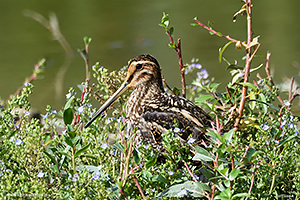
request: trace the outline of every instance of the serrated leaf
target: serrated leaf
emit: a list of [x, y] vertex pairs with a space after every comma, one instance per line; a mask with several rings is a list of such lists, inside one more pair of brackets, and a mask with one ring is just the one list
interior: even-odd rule
[[73, 112], [71, 108], [68, 108], [68, 109], [64, 111], [63, 118], [65, 125], [71, 124], [73, 120]]

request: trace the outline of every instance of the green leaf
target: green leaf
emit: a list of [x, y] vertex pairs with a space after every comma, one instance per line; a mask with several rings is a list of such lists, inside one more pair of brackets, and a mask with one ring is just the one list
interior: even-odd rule
[[267, 108], [266, 99], [265, 95], [263, 93], [259, 93], [259, 100], [260, 98], [261, 102], [265, 102], [261, 104], [263, 113], [266, 114], [268, 110]]
[[65, 140], [64, 140], [70, 147], [74, 147], [74, 145], [71, 138], [66, 136], [65, 135]]
[[170, 47], [176, 49], [176, 47], [174, 43], [171, 42], [167, 45]]
[[88, 149], [91, 144], [90, 142], [89, 144], [88, 144], [79, 150], [75, 152], [74, 156], [75, 158], [79, 156]]
[[244, 83], [240, 83], [238, 84], [244, 85], [251, 88], [255, 91], [259, 90], [258, 89], [257, 86], [254, 85], [254, 84], [247, 82], [246, 83], [242, 82]]
[[257, 67], [252, 69], [250, 69], [250, 73], [257, 70], [263, 66], [263, 64], [261, 64]]
[[278, 146], [279, 147], [294, 139], [297, 137], [294, 135], [291, 136], [289, 136], [289, 137], [282, 140], [280, 142]]
[[208, 135], [212, 137], [212, 139], [216, 139], [220, 141], [222, 141], [222, 136], [215, 132], [207, 132], [206, 135]]
[[248, 160], [248, 162], [251, 162], [251, 159], [256, 150], [257, 149], [251, 148], [249, 148], [247, 152], [246, 157]]
[[119, 143], [114, 143], [116, 144], [112, 145], [112, 147], [118, 150], [122, 153], [124, 153], [124, 146], [123, 145]]
[[64, 110], [68, 110], [66, 109], [70, 108], [70, 106], [72, 102], [75, 98], [75, 96], [72, 96], [72, 98], [71, 96], [65, 105]]
[[86, 36], [83, 38], [84, 42], [85, 45], [89, 45], [92, 40], [92, 38]]
[[151, 180], [151, 181], [155, 182], [159, 182], [168, 183], [167, 179], [162, 176], [163, 175], [157, 174], [159, 175], [154, 175]]
[[199, 97], [195, 100], [197, 104], [198, 103], [201, 103], [213, 97], [212, 96], [211, 94], [208, 95], [203, 95]]
[[254, 110], [256, 105], [256, 101], [254, 101], [256, 98], [255, 92], [251, 91], [250, 92], [250, 105], [249, 105], [251, 110]]
[[73, 120], [73, 112], [71, 108], [69, 108], [65, 110], [63, 116], [63, 118], [65, 125], [71, 124]]
[[230, 188], [225, 189], [227, 190], [222, 191], [219, 195], [215, 196], [214, 200], [215, 199], [227, 200], [231, 200], [231, 198], [233, 193], [234, 192], [230, 190]]
[[232, 137], [234, 133], [234, 129], [231, 129], [231, 130], [227, 132], [224, 134], [222, 142], [228, 145], [230, 144]]
[[133, 153], [133, 157], [136, 164], [138, 165], [140, 161], [140, 159], [137, 151], [134, 149]]
[[188, 196], [195, 197], [205, 197], [205, 191], [209, 191], [210, 193], [210, 187], [209, 187], [205, 184], [201, 182], [196, 182], [188, 181], [186, 182], [181, 184], [177, 184], [170, 187], [166, 190], [158, 194], [156, 197], [181, 197], [180, 194], [180, 193], [182, 190], [186, 190], [188, 194]]
[[221, 64], [222, 58], [223, 53], [228, 46], [232, 43], [232, 41], [228, 41], [230, 42], [226, 43], [220, 51], [219, 54], [219, 61]]
[[240, 169], [237, 169], [235, 168], [230, 172], [229, 177], [230, 182], [231, 181], [235, 179], [238, 175], [240, 171]]
[[148, 161], [147, 161], [145, 165], [147, 169], [153, 166], [154, 166], [157, 161], [157, 155], [153, 155], [153, 157], [152, 155]]
[[174, 28], [172, 27], [171, 26], [168, 30], [171, 36], [172, 36], [173, 32], [174, 32]]
[[196, 160], [209, 161], [213, 161], [215, 160], [215, 156], [211, 155], [207, 150], [199, 146], [196, 146], [195, 148], [197, 152], [193, 158], [192, 160]]
[[252, 197], [247, 193], [239, 193], [234, 195], [233, 194], [232, 199], [234, 199], [238, 197]]
[[46, 151], [42, 152], [54, 163], [58, 163], [57, 162], [54, 156], [53, 156]]
[[71, 139], [73, 139], [76, 135], [76, 133], [72, 131], [69, 131], [68, 134]]

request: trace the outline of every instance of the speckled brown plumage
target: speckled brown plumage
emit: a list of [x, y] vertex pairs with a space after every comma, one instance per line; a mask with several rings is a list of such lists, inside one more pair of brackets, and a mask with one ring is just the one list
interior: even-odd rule
[[128, 65], [128, 69], [126, 79], [124, 83], [121, 87], [98, 111], [94, 117], [85, 127], [89, 126], [95, 118], [99, 115], [128, 88], [134, 88], [134, 89], [129, 98], [126, 107], [126, 113], [129, 118], [127, 127], [127, 131], [130, 135], [133, 129], [137, 126], [137, 137], [139, 144], [142, 140], [147, 144], [151, 144], [153, 148], [160, 150], [162, 147], [161, 141], [162, 135], [169, 130], [178, 127], [181, 131], [177, 133], [185, 142], [191, 134], [198, 144], [205, 138], [204, 135], [206, 127], [211, 127], [212, 119], [209, 115], [196, 105], [182, 97], [169, 94], [165, 92], [163, 87], [160, 67], [156, 59], [150, 55], [140, 55], [131, 60]]

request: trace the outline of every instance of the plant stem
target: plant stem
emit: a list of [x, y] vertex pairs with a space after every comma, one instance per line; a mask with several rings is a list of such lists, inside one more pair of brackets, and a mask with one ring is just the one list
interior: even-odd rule
[[134, 171], [131, 167], [131, 172], [133, 176], [133, 178], [139, 190], [140, 194], [141, 194], [143, 199], [145, 199], [145, 197], [141, 188], [138, 182], [134, 173]]
[[[247, 19], [247, 47], [249, 46], [252, 40], [252, 32], [251, 13], [251, 9], [252, 3], [251, 5], [251, 0], [246, 0]], [[243, 112], [243, 110], [247, 94], [247, 86], [245, 85], [244, 84], [242, 88], [242, 92], [241, 99], [239, 109], [238, 108], [239, 117], [236, 121], [234, 126], [237, 128], [239, 124], [240, 117], [242, 116]], [[247, 83], [248, 81], [251, 63], [251, 48], [249, 47], [250, 48], [246, 48], [246, 62], [244, 76], [244, 83]]]

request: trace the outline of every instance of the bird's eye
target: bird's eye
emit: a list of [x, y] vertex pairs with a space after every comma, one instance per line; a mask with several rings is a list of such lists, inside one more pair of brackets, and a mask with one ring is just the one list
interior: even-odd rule
[[136, 67], [137, 70], [141, 69], [143, 66], [142, 64], [137, 64]]

